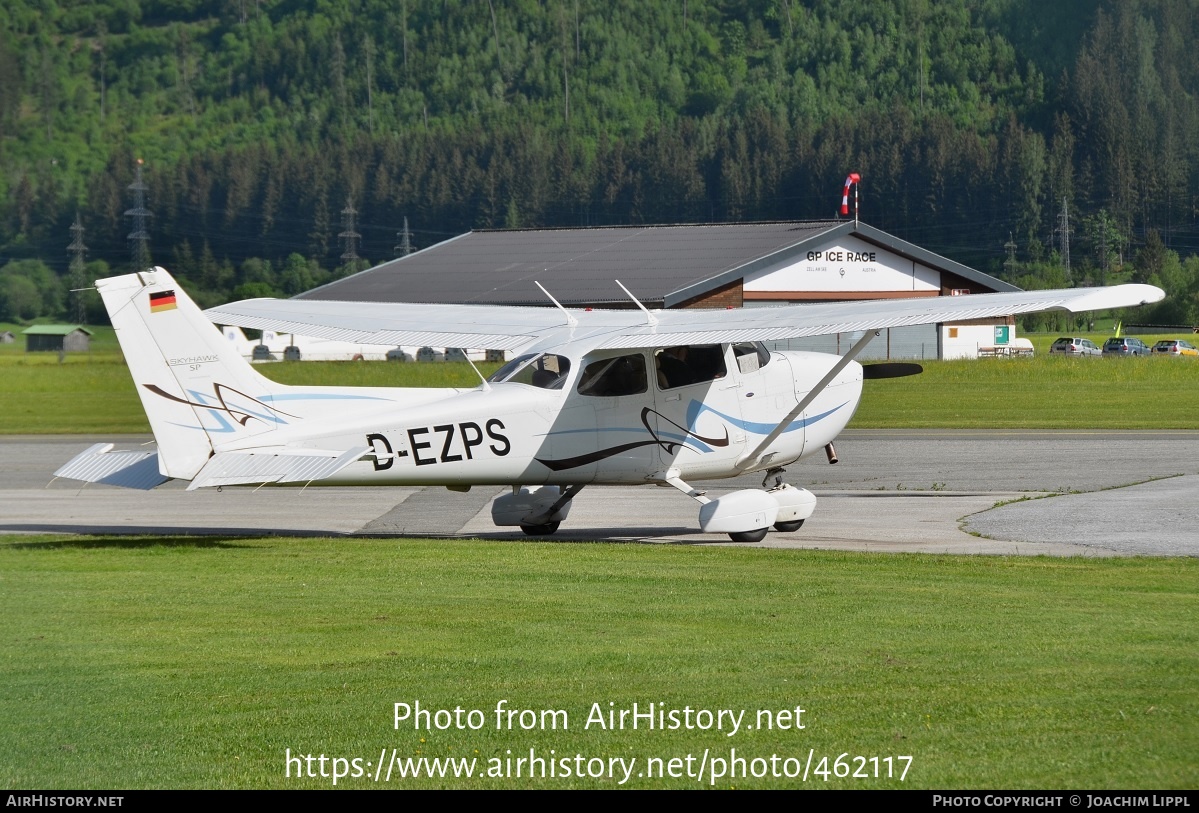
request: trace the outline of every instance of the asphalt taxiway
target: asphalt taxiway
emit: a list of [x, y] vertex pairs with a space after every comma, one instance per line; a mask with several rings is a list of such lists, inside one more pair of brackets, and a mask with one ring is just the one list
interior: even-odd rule
[[[1106, 556], [1119, 555], [1199, 555], [1199, 431], [1122, 432], [1118, 431], [849, 430], [837, 441], [838, 465], [828, 465], [820, 455], [790, 468], [786, 480], [813, 490], [819, 500], [815, 515], [796, 533], [770, 533], [758, 546], [909, 552]], [[0, 533], [465, 536], [516, 540], [525, 538], [518, 529], [497, 529], [490, 521], [489, 505], [503, 489], [480, 486], [465, 494], [438, 488], [234, 488], [188, 492], [177, 482], [146, 493], [53, 479], [52, 471], [93, 442], [117, 438], [8, 436], [0, 439]], [[567, 543], [602, 540], [675, 544], [731, 544], [726, 536], [698, 532], [696, 504], [671, 488], [643, 487], [588, 487], [576, 498], [569, 518], [553, 538]], [[759, 485], [759, 477], [695, 484], [712, 494]], [[150, 437], [120, 437], [120, 448], [134, 448]]]

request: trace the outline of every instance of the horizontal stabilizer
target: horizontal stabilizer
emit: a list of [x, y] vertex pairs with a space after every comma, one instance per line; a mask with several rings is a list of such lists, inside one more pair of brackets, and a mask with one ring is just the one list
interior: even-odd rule
[[157, 451], [112, 451], [114, 443], [98, 443], [79, 454], [54, 472], [54, 476], [64, 478], [149, 491], [171, 478], [160, 474]]
[[370, 447], [354, 447], [340, 454], [318, 450], [305, 450], [300, 453], [283, 453], [224, 452], [213, 455], [189, 485], [188, 490], [229, 485], [305, 483], [327, 478], [358, 460], [370, 451]]

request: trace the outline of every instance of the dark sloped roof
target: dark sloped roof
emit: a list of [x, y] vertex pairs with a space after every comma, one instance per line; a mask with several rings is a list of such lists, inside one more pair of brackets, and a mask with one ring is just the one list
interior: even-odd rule
[[852, 234], [933, 267], [948, 270], [993, 290], [1015, 290], [1012, 286], [864, 225], [846, 221], [800, 222], [495, 231], [474, 231], [299, 295], [301, 299], [352, 301], [505, 304], [549, 304], [533, 281], [540, 281], [563, 305], [630, 303], [613, 280], [620, 280], [643, 304], [668, 307], [715, 289], [751, 272], [792, 263], [814, 241]]

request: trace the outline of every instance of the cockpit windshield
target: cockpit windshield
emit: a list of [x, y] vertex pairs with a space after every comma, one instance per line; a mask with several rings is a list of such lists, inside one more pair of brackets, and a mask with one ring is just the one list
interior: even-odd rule
[[571, 366], [569, 358], [556, 354], [540, 353], [522, 355], [504, 365], [487, 379], [489, 383], [519, 383], [543, 389], [558, 390], [563, 387]]

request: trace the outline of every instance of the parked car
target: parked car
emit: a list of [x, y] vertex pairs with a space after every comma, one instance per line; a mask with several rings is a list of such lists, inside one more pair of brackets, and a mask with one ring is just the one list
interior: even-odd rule
[[1103, 345], [1102, 352], [1104, 356], [1112, 355], [1135, 356], [1150, 355], [1151, 348], [1138, 338], [1129, 337], [1109, 338]]
[[1101, 349], [1089, 339], [1076, 337], [1064, 337], [1056, 340], [1050, 348], [1050, 354], [1057, 354], [1079, 356], [1101, 356]]
[[1156, 343], [1151, 351], [1155, 354], [1183, 355], [1187, 356], [1199, 356], [1199, 349], [1189, 342], [1182, 340], [1163, 340]]

